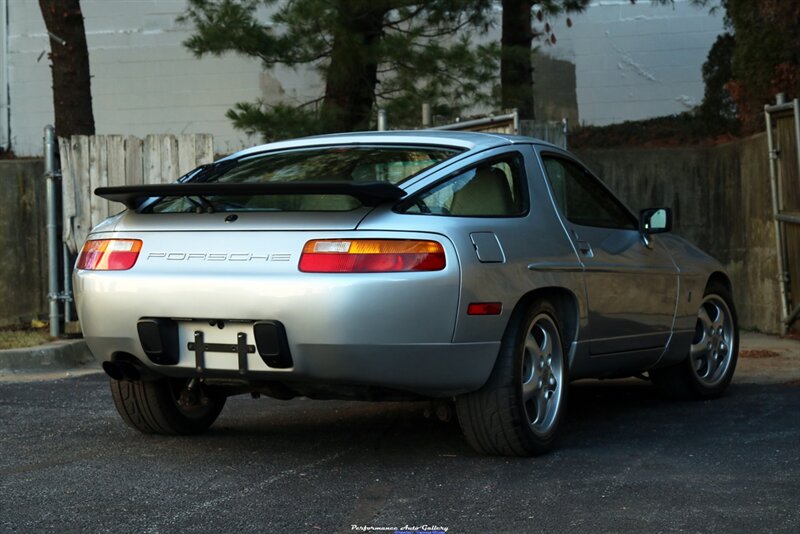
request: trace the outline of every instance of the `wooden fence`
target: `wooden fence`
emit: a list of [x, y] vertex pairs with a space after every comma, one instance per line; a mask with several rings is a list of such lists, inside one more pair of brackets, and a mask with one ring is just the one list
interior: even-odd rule
[[93, 193], [97, 187], [133, 184], [174, 182], [181, 176], [199, 165], [213, 161], [213, 137], [208, 134], [192, 134], [188, 135], [149, 135], [142, 139], [132, 136], [111, 135], [75, 136], [68, 138], [59, 138], [59, 147], [62, 176], [62, 189], [63, 239], [73, 253], [77, 252], [94, 226], [109, 216], [122, 210], [122, 206], [97, 197]]

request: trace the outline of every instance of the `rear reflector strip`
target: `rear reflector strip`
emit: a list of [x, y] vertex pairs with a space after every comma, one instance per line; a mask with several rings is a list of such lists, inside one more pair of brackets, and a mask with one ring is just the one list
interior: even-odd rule
[[502, 303], [498, 302], [490, 302], [488, 303], [471, 303], [468, 305], [467, 314], [470, 315], [499, 315], [502, 311]]
[[81, 252], [76, 265], [77, 269], [88, 270], [127, 270], [133, 267], [137, 260], [142, 246], [142, 241], [133, 239], [105, 239], [103, 240], [90, 240], [86, 242]]
[[434, 241], [416, 240], [353, 239], [349, 240], [312, 240], [305, 244], [298, 268], [303, 272], [336, 273], [399, 272], [424, 271], [435, 271], [444, 269], [446, 265], [445, 255], [441, 244]]

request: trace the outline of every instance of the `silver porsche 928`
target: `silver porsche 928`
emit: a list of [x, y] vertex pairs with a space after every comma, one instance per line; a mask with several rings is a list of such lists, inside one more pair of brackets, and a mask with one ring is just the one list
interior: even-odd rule
[[175, 184], [99, 188], [96, 193], [128, 208], [94, 228], [78, 259], [74, 277], [78, 312], [86, 340], [110, 377], [115, 406], [127, 424], [145, 433], [192, 434], [210, 427], [230, 395], [249, 393], [285, 399], [301, 396], [323, 399], [453, 399], [466, 439], [479, 453], [530, 456], [550, 449], [563, 420], [570, 380], [647, 374], [655, 385], [671, 396], [702, 399], [720, 396], [731, 380], [737, 362], [738, 332], [730, 280], [719, 263], [681, 238], [671, 235], [671, 210], [657, 207], [635, 215], [571, 154], [534, 138], [488, 134], [421, 131], [332, 135], [273, 143], [245, 150], [187, 174]]

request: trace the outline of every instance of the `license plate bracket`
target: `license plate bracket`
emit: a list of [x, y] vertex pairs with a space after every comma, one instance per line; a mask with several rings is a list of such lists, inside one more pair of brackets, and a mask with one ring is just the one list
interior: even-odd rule
[[194, 333], [194, 342], [187, 342], [187, 349], [195, 354], [195, 367], [198, 372], [203, 372], [205, 365], [205, 352], [226, 353], [233, 353], [238, 355], [238, 370], [240, 374], [244, 374], [248, 371], [247, 355], [256, 353], [256, 346], [247, 344], [247, 334], [243, 332], [237, 333], [237, 344], [221, 343], [205, 343], [204, 338], [204, 333], [198, 329]]

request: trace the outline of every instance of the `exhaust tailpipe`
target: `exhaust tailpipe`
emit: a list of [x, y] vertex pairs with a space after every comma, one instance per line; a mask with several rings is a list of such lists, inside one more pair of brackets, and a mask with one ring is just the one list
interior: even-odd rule
[[133, 382], [144, 380], [153, 380], [161, 377], [155, 374], [139, 363], [124, 359], [125, 360], [107, 361], [102, 362], [102, 367], [105, 373], [111, 378], [118, 381], [125, 380]]
[[102, 368], [104, 371], [111, 379], [119, 381], [124, 379], [124, 375], [117, 363], [109, 361], [102, 361]]

